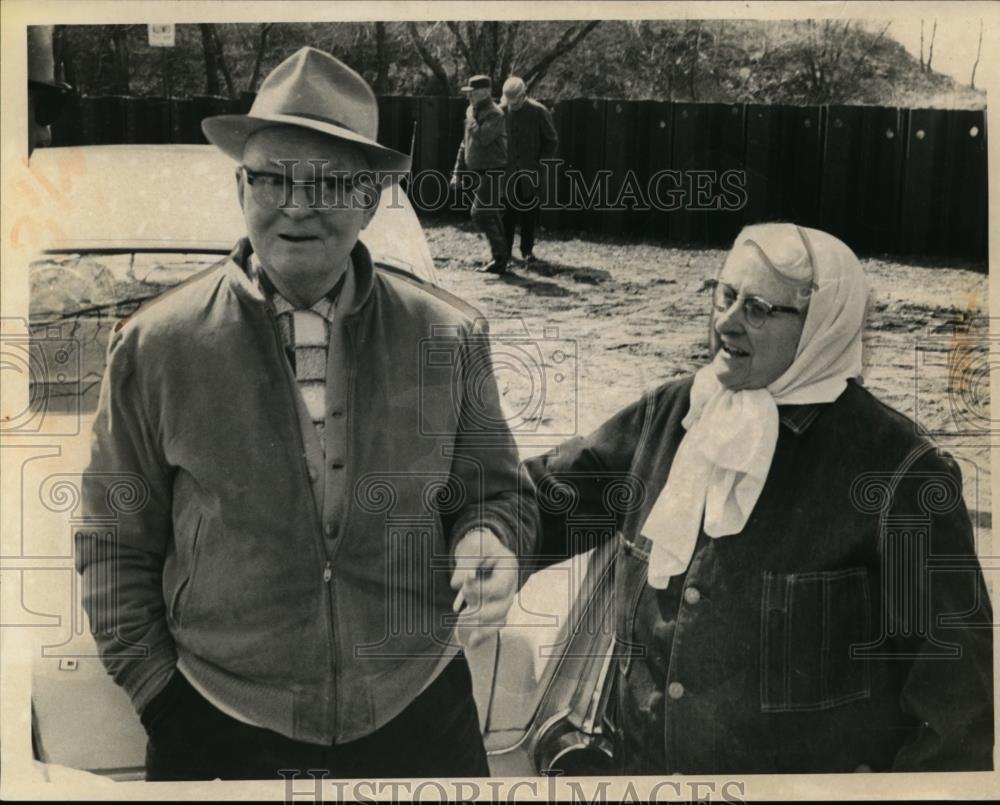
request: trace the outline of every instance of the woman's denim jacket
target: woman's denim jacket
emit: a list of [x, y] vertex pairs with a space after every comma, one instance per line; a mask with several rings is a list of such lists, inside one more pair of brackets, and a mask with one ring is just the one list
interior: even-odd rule
[[[646, 584], [649, 543], [642, 526], [663, 486], [684, 430], [681, 422], [688, 409], [691, 377], [665, 384], [611, 418], [589, 436], [574, 439], [528, 463], [538, 488], [543, 524], [542, 554], [552, 557], [586, 548], [586, 544], [569, 545], [573, 518], [613, 517], [618, 543], [615, 600], [619, 738], [616, 748], [622, 771], [631, 774], [824, 772], [991, 769], [993, 748], [992, 615], [956, 462], [935, 449], [910, 420], [883, 404], [853, 381], [832, 404], [780, 407], [780, 432], [769, 478], [743, 532], [714, 540], [701, 533], [689, 569], [660, 592]], [[572, 513], [546, 503], [549, 496], [566, 496], [568, 486], [578, 498]]]

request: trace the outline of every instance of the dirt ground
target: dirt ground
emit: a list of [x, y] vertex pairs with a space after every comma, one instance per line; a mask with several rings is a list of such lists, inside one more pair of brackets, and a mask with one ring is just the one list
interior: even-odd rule
[[[599, 237], [540, 233], [535, 251], [541, 262], [529, 266], [514, 264], [512, 273], [502, 278], [473, 270], [488, 258], [488, 247], [471, 225], [424, 222], [440, 285], [477, 307], [490, 321], [496, 370], [503, 405], [524, 456], [535, 454], [576, 433], [587, 433], [647, 389], [701, 367], [707, 360], [707, 296], [698, 292], [704, 279], [715, 275], [724, 257], [724, 250], [685, 249]], [[865, 385], [882, 400], [917, 421], [957, 458], [963, 473], [966, 501], [978, 527], [981, 551], [989, 542], [991, 518], [989, 450], [983, 432], [989, 421], [989, 368], [986, 348], [988, 276], [971, 263], [863, 259], [863, 263], [872, 291], [865, 345]]]

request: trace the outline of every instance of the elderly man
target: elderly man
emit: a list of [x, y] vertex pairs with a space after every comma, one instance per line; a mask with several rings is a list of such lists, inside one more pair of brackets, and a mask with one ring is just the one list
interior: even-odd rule
[[467, 171], [473, 174], [475, 183], [471, 216], [488, 240], [493, 259], [478, 270], [502, 275], [506, 273], [511, 251], [504, 233], [502, 215], [502, 194], [503, 174], [507, 161], [507, 136], [504, 114], [492, 98], [492, 81], [487, 75], [476, 75], [461, 90], [468, 95], [469, 102], [464, 127], [464, 135], [458, 151], [451, 180], [452, 186], [456, 186], [460, 175]]
[[499, 406], [483, 324], [470, 307], [406, 274], [375, 266], [358, 236], [372, 218], [384, 173], [406, 171], [409, 158], [377, 144], [376, 98], [361, 77], [328, 54], [304, 47], [267, 76], [248, 115], [213, 116], [202, 123], [207, 138], [237, 162], [237, 188], [249, 234], [220, 265], [159, 298], [119, 327], [112, 340], [84, 489], [85, 508], [95, 516], [114, 503], [116, 483], [131, 482], [140, 491], [118, 511], [115, 530], [77, 535], [85, 604], [107, 669], [130, 696], [147, 730], [147, 779], [273, 778], [313, 768], [339, 777], [478, 776], [488, 774], [466, 660], [454, 638], [457, 609], [459, 630], [474, 643], [504, 618], [516, 586], [517, 556], [532, 550], [537, 515]]
[[508, 166], [510, 174], [505, 187], [505, 211], [503, 220], [508, 254], [512, 251], [516, 228], [520, 225], [520, 251], [524, 262], [529, 263], [536, 261], [533, 251], [539, 199], [539, 172], [541, 160], [555, 158], [558, 147], [558, 136], [549, 110], [541, 103], [528, 97], [525, 82], [519, 77], [513, 76], [504, 81], [501, 107], [505, 110], [508, 139]]

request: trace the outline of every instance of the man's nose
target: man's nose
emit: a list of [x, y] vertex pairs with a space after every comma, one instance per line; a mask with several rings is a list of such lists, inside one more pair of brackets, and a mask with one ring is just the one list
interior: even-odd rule
[[282, 207], [282, 211], [291, 218], [304, 218], [315, 214], [316, 210], [323, 202], [320, 193], [320, 188], [314, 184], [308, 183], [297, 183], [286, 187], [285, 203]]

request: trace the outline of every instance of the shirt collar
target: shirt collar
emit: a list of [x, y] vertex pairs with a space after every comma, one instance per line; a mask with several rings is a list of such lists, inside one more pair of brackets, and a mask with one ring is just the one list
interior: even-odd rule
[[[280, 294], [263, 269], [257, 256], [253, 253], [249, 255], [248, 266], [250, 278], [256, 282], [261, 291], [272, 306], [276, 315], [301, 310]], [[346, 272], [329, 292], [312, 304], [308, 309], [321, 316], [330, 323], [334, 320], [334, 314], [337, 300], [345, 284]]]
[[[346, 279], [337, 301], [336, 310], [337, 315], [350, 318], [358, 315], [365, 306], [375, 287], [376, 275], [369, 251], [362, 241], [358, 240], [351, 253], [352, 269], [345, 274]], [[268, 297], [250, 272], [251, 260], [253, 250], [248, 238], [244, 237], [237, 242], [229, 256], [226, 266], [235, 289], [258, 304], [268, 304]]]

